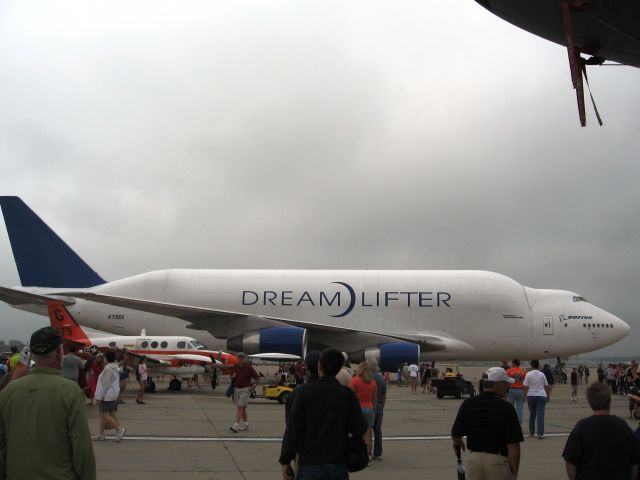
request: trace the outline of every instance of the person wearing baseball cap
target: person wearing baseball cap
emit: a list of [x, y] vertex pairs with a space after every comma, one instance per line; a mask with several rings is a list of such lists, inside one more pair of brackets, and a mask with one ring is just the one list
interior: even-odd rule
[[36, 363], [30, 374], [12, 382], [0, 393], [0, 450], [6, 453], [0, 461], [0, 478], [50, 478], [74, 480], [79, 478], [91, 480], [96, 479], [96, 464], [89, 431], [83, 393], [78, 384], [61, 376], [61, 366], [63, 355], [61, 334], [51, 326], [34, 331], [30, 341], [31, 358]]
[[248, 401], [251, 391], [255, 389], [260, 380], [259, 374], [247, 360], [247, 355], [242, 352], [236, 353], [237, 364], [231, 368], [230, 378], [233, 382], [233, 400], [236, 407], [235, 423], [229, 429], [235, 433], [248, 430], [249, 426], [247, 412]]
[[466, 478], [470, 480], [499, 479], [510, 480], [518, 476], [520, 457], [520, 444], [524, 439], [515, 409], [505, 399], [510, 384], [514, 383], [514, 379], [508, 376], [503, 367], [492, 367], [487, 370], [482, 393], [467, 399], [461, 405], [451, 431], [453, 447], [457, 455], [466, 448], [462, 438], [467, 435], [467, 446], [470, 452], [466, 457]]

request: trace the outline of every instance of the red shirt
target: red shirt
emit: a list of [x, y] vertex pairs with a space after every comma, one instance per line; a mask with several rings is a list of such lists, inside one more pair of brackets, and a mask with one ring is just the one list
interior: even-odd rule
[[515, 383], [510, 384], [510, 388], [515, 389], [523, 389], [523, 382], [526, 375], [525, 370], [519, 367], [512, 367], [506, 370], [508, 376], [515, 379]]
[[247, 363], [243, 366], [235, 365], [232, 369], [232, 374], [235, 374], [234, 381], [234, 386], [237, 388], [243, 388], [251, 386], [251, 379], [259, 380], [259, 375], [253, 367]]
[[349, 384], [350, 388], [354, 391], [359, 401], [361, 408], [369, 408], [373, 409], [376, 401], [377, 383], [373, 380], [366, 384], [359, 376], [354, 376]]

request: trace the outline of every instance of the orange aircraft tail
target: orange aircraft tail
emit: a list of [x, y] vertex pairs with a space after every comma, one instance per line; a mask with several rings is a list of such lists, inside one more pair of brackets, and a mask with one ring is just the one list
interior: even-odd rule
[[65, 342], [70, 342], [84, 346], [89, 346], [91, 343], [90, 339], [68, 311], [62, 302], [54, 301], [48, 301], [48, 309], [51, 326], [60, 332]]

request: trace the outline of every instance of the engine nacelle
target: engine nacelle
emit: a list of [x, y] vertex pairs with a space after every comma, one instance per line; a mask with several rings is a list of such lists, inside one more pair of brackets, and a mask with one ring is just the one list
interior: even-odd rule
[[295, 327], [275, 327], [271, 328], [264, 328], [257, 332], [252, 332], [227, 339], [227, 349], [233, 352], [243, 352], [249, 355], [255, 354], [272, 353], [282, 353], [299, 356], [305, 358], [307, 347], [307, 340], [306, 329]]
[[349, 360], [353, 363], [360, 363], [370, 357], [376, 358], [381, 371], [395, 371], [404, 363], [412, 364], [413, 363], [418, 364], [420, 357], [420, 345], [404, 342], [381, 344], [376, 347], [370, 347], [361, 351], [355, 352], [349, 354]]

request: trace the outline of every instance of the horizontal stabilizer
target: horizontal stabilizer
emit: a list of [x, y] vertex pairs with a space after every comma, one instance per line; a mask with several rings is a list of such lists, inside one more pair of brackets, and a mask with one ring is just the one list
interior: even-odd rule
[[55, 288], [87, 288], [106, 283], [103, 279], [88, 265], [43, 221], [18, 197], [10, 196], [0, 196], [0, 202], [12, 250], [22, 285], [29, 286]]

